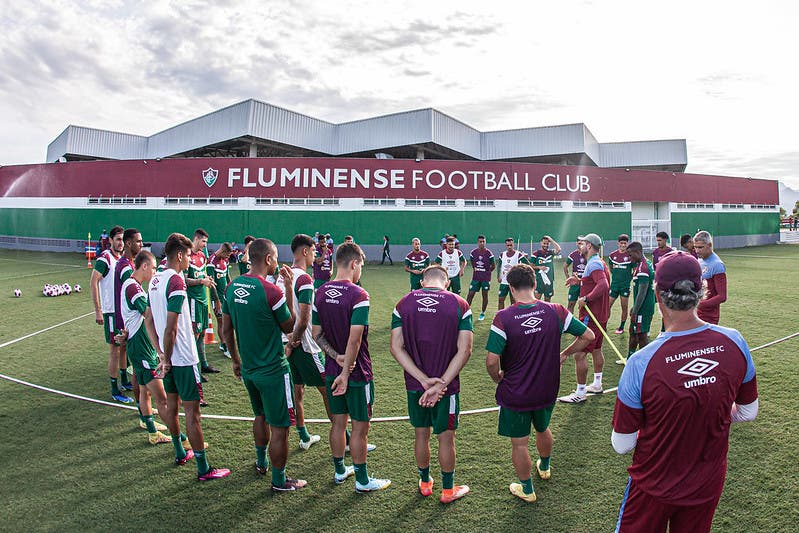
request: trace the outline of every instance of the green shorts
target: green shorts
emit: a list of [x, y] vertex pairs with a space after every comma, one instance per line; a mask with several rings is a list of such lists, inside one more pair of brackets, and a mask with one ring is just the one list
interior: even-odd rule
[[342, 396], [333, 396], [331, 386], [335, 379], [335, 376], [326, 376], [325, 380], [326, 392], [329, 402], [331, 414], [349, 414], [351, 419], [358, 421], [370, 421], [372, 414], [372, 408], [374, 401], [374, 381], [364, 382], [349, 381], [346, 393]]
[[500, 283], [499, 286], [498, 294], [499, 298], [504, 298], [509, 294], [510, 288], [508, 284], [504, 283]]
[[104, 335], [106, 343], [116, 346], [120, 346], [114, 339], [114, 335], [119, 332], [115, 328], [115, 318], [114, 313], [103, 313], [103, 323]]
[[650, 332], [651, 323], [654, 313], [643, 313], [634, 316], [631, 322], [630, 327], [630, 332], [635, 334], [648, 333]]
[[182, 401], [199, 401], [202, 388], [199, 371], [196, 364], [188, 366], [172, 366], [170, 371], [163, 377], [164, 389], [169, 394], [177, 394]]
[[158, 364], [158, 360], [155, 353], [145, 355], [144, 357], [135, 355], [131, 357], [130, 350], [128, 350], [127, 355], [128, 360], [132, 366], [138, 382], [142, 386], [144, 386], [154, 379], [158, 379], [155, 372]]
[[469, 292], [475, 293], [481, 290], [484, 291], [490, 291], [490, 281], [483, 281], [471, 280], [469, 288]]
[[328, 279], [326, 280], [324, 279], [314, 279], [314, 289], [318, 289], [320, 287], [325, 283], [331, 280]]
[[422, 275], [416, 274], [410, 274], [409, 283], [410, 281], [410, 291], [422, 289], [421, 285]]
[[421, 407], [418, 402], [424, 392], [417, 391], [407, 391], [408, 411], [411, 425], [416, 428], [420, 428], [433, 427], [433, 433], [436, 435], [448, 430], [457, 430], [458, 426], [460, 409], [459, 400], [459, 393], [445, 396], [432, 407]]
[[513, 438], [522, 438], [530, 435], [531, 423], [537, 433], [543, 432], [548, 428], [554, 407], [554, 403], [548, 407], [532, 411], [516, 411], [500, 406], [498, 428], [498, 434], [502, 436]]
[[449, 287], [449, 291], [456, 294], [460, 294], [461, 290], [461, 281], [460, 276], [457, 276], [449, 278], [450, 283]]
[[630, 286], [615, 286], [611, 285], [609, 294], [611, 298], [616, 298], [620, 296], [623, 298], [628, 298], [630, 294]]
[[553, 283], [546, 284], [544, 283], [539, 283], [540, 278], [536, 277], [536, 285], [535, 292], [541, 295], [550, 296], [554, 295], [554, 287]]
[[209, 308], [207, 302], [203, 302], [193, 299], [189, 299], [189, 305], [191, 318], [194, 328], [194, 333], [202, 333], [209, 327]]
[[242, 380], [249, 395], [253, 412], [256, 417], [264, 416], [268, 425], [276, 427], [288, 427], [296, 424], [294, 405], [293, 386], [290, 371], [279, 374], [267, 374], [245, 377]]
[[579, 299], [580, 295], [580, 285], [573, 285], [569, 287], [568, 294], [567, 298], [569, 302], [575, 302]]
[[294, 384], [299, 385], [305, 385], [317, 387], [321, 387], [325, 386], [324, 371], [324, 360], [321, 353], [313, 354], [304, 351], [300, 345], [292, 350], [290, 357], [288, 357], [289, 366]]

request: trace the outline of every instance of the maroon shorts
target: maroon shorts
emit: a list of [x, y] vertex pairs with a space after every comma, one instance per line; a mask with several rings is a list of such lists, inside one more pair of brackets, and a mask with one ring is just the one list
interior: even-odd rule
[[[585, 348], [585, 352], [591, 352], [602, 348], [604, 337], [602, 333], [597, 325], [593, 320], [589, 320], [588, 329], [593, 332], [595, 337], [593, 341]], [[600, 324], [602, 329], [606, 330], [607, 326], [607, 322]]]
[[681, 506], [664, 503], [657, 499], [638, 489], [633, 481], [629, 479], [620, 508], [616, 532], [656, 533], [665, 533], [668, 525], [669, 533], [696, 532], [710, 532], [713, 517], [719, 500], [720, 494], [708, 502], [692, 506]]

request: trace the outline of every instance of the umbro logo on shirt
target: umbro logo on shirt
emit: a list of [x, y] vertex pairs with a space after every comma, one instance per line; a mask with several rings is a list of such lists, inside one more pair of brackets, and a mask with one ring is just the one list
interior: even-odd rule
[[684, 383], [684, 387], [688, 389], [699, 386], [715, 383], [717, 378], [714, 376], [705, 377], [709, 372], [716, 368], [719, 364], [718, 362], [701, 358], [696, 358], [685, 365], [677, 371], [680, 374], [696, 377]]
[[234, 301], [237, 303], [246, 304], [250, 303], [246, 298], [250, 295], [249, 291], [242, 287], [238, 287], [233, 292], [236, 297]]
[[439, 304], [439, 301], [429, 296], [426, 296], [416, 300], [422, 307], [418, 307], [417, 310], [421, 312], [434, 313], [438, 312], [434, 307]]
[[535, 317], [530, 317], [521, 323], [520, 325], [528, 329], [533, 329], [537, 327], [542, 321], [542, 319]]
[[325, 292], [325, 295], [329, 298], [335, 299], [341, 297], [342, 293], [336, 289], [330, 289]]

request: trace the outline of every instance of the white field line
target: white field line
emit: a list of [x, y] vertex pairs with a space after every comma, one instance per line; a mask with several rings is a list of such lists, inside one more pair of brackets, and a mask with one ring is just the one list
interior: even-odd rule
[[[59, 395], [92, 403], [130, 410], [136, 410], [135, 407], [82, 396], [35, 384], [5, 375], [0, 373], [0, 378], [22, 385]], [[94, 314], [88, 313], [69, 320], [5, 343], [0, 346], [2, 348], [77, 320]], [[252, 421], [254, 417], [249, 417], [226, 415], [202, 414], [202, 418], [219, 420]], [[749, 350], [752, 352], [772, 346], [798, 336], [799, 332], [790, 335]], [[460, 415], [467, 415], [494, 412], [499, 410], [498, 406], [462, 411]], [[408, 420], [409, 416], [373, 417], [370, 422], [391, 422]], [[309, 423], [329, 423], [329, 419], [305, 419]], [[617, 392], [618, 387], [604, 389], [603, 393]]]
[[0, 261], [5, 261], [18, 262], [22, 263], [31, 264], [51, 266], [58, 266], [74, 268], [83, 268], [87, 270], [89, 269], [84, 265], [63, 264], [59, 263], [49, 263], [35, 262], [27, 260], [16, 259], [4, 258], [0, 258]]
[[50, 271], [38, 273], [32, 273], [16, 276], [0, 278], [0, 282], [20, 279], [30, 277], [35, 277], [48, 276], [54, 274], [69, 272], [73, 271], [68, 269], [64, 269], [62, 270]]

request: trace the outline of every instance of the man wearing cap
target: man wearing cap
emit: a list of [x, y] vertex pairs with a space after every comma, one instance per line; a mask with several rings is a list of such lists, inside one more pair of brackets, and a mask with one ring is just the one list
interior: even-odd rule
[[[610, 274], [607, 265], [602, 261], [600, 252], [603, 240], [596, 234], [591, 233], [577, 238], [583, 242], [583, 254], [586, 259], [586, 267], [580, 279], [570, 278], [569, 284], [580, 283], [580, 296], [577, 301], [579, 308], [579, 317], [594, 334], [594, 339], [583, 351], [574, 354], [577, 383], [577, 390], [569, 395], [559, 397], [558, 400], [565, 403], [580, 403], [585, 401], [587, 392], [596, 393], [603, 392], [602, 381], [604, 358], [602, 351], [603, 335], [609, 316], [609, 292]], [[592, 356], [594, 371], [594, 379], [591, 385], [587, 385], [588, 364], [586, 355], [589, 351]], [[594, 317], [588, 314], [589, 308]]]
[[705, 291], [705, 298], [699, 303], [698, 314], [700, 319], [713, 324], [718, 324], [720, 316], [720, 304], [727, 300], [727, 282], [725, 265], [719, 257], [713, 250], [713, 237], [708, 231], [700, 231], [694, 237], [694, 248], [702, 268], [702, 278]]
[[696, 259], [684, 252], [677, 252], [662, 258], [655, 273], [658, 304], [667, 329], [629, 360], [620, 379], [613, 420], [612, 446], [620, 455], [635, 450], [629, 472], [630, 476], [622, 499], [616, 531], [655, 531], [692, 532], [710, 531], [713, 515], [722, 492], [726, 473], [728, 441], [731, 422], [752, 421], [758, 413], [758, 396], [754, 364], [747, 344], [738, 331], [706, 323], [698, 317], [697, 310], [703, 295], [702, 268]]

